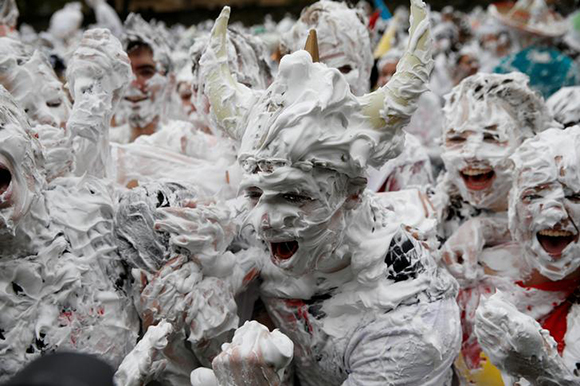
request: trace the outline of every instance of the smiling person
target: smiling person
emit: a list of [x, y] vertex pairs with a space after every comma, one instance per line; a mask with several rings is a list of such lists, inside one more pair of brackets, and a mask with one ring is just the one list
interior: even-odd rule
[[512, 256], [511, 270], [498, 266], [492, 267], [496, 276], [502, 276], [504, 280], [497, 280], [497, 288], [501, 290], [481, 304], [477, 311], [475, 331], [481, 346], [493, 363], [503, 371], [506, 384], [511, 384], [524, 378], [533, 385], [577, 385], [580, 381], [577, 368], [580, 361], [579, 341], [580, 331], [580, 306], [578, 300], [578, 290], [580, 282], [580, 247], [578, 243], [580, 216], [580, 127], [574, 126], [564, 130], [550, 129], [523, 143], [511, 158], [515, 164], [513, 189], [510, 194], [509, 207], [509, 227], [514, 237], [522, 246], [521, 253]]
[[[479, 74], [464, 79], [448, 96], [444, 110], [445, 116], [442, 157], [447, 172], [441, 177], [432, 200], [437, 209], [440, 224], [439, 235], [445, 242], [441, 250], [442, 261], [461, 285], [458, 302], [463, 312], [462, 325], [464, 336], [461, 356], [456, 364], [460, 377], [474, 383], [487, 381], [487, 377], [499, 377], [497, 370], [486, 373], [486, 360], [480, 357], [480, 350], [473, 332], [473, 323], [477, 306], [482, 293], [488, 293], [494, 286], [489, 282], [481, 261], [485, 256], [491, 256], [496, 260], [504, 259], [509, 265], [510, 253], [518, 253], [519, 248], [510, 235], [507, 216], [508, 194], [512, 184], [513, 165], [509, 158], [523, 141], [544, 130], [551, 123], [551, 117], [541, 97], [529, 88], [527, 76], [519, 73], [505, 75]], [[511, 248], [512, 252], [505, 254], [506, 248]]]
[[150, 135], [159, 130], [166, 119], [166, 111], [171, 81], [170, 72], [172, 68], [169, 47], [153, 23], [148, 23], [136, 14], [130, 14], [125, 22], [125, 35], [123, 39], [124, 46], [130, 60], [134, 77], [121, 102], [114, 119], [116, 125], [121, 125], [111, 129], [111, 142], [126, 143], [132, 142], [141, 135]]

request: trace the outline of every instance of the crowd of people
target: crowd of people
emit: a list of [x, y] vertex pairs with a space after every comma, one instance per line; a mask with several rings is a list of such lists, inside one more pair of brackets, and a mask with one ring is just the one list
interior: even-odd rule
[[48, 31], [40, 32], [21, 22], [15, 0], [0, 1], [0, 383], [28, 385], [51, 376], [89, 378], [84, 384], [207, 386], [322, 386], [580, 385], [580, 39], [580, 12], [562, 15], [556, 2], [529, 0], [495, 4], [466, 13], [447, 7], [438, 13], [421, 0], [389, 12], [388, 7], [320, 0], [305, 8], [297, 20], [288, 16], [277, 23], [267, 16], [262, 26], [229, 25], [230, 7], [224, 7], [217, 19], [190, 26], [165, 24], [131, 12], [123, 23], [106, 0], [87, 0], [97, 24], [83, 27], [83, 4], [73, 1], [52, 15]]

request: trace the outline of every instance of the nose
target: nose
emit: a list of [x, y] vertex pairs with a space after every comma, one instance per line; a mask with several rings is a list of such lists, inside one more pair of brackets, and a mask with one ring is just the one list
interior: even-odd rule
[[463, 148], [463, 152], [464, 156], [471, 158], [476, 158], [477, 153], [480, 147], [481, 141], [474, 135], [470, 135], [466, 142], [466, 143]]
[[546, 218], [548, 225], [552, 227], [564, 221], [569, 217], [567, 212], [561, 200], [554, 198], [545, 203], [543, 207], [543, 213]]
[[141, 75], [137, 74], [134, 73], [131, 82], [131, 86], [140, 90], [141, 92], [145, 92], [147, 87], [147, 78]]
[[263, 213], [260, 220], [260, 228], [264, 229], [271, 229], [270, 220], [268, 213]]
[[42, 109], [38, 109], [40, 110], [37, 110], [35, 116], [35, 120], [40, 124], [51, 125], [49, 126], [59, 127], [60, 125], [61, 124], [57, 123], [53, 116], [45, 111], [42, 110]]

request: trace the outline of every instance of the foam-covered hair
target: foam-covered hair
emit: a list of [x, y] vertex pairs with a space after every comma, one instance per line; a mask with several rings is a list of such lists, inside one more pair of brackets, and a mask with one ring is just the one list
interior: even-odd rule
[[514, 72], [509, 74], [489, 74], [479, 73], [465, 79], [447, 95], [444, 110], [446, 123], [445, 127], [449, 127], [449, 122], [453, 122], [457, 114], [463, 114], [463, 107], [466, 102], [470, 104], [486, 103], [491, 100], [498, 100], [516, 120], [524, 138], [530, 137], [548, 127], [553, 121], [548, 109], [541, 95], [529, 87], [529, 77], [521, 73]]
[[549, 97], [546, 103], [548, 107], [553, 115], [555, 120], [566, 127], [572, 126], [580, 123], [580, 86], [574, 86], [572, 87], [564, 87]]
[[125, 33], [122, 40], [123, 45], [126, 51], [133, 45], [137, 43], [144, 44], [150, 47], [160, 72], [165, 73], [172, 71], [173, 68], [171, 58], [171, 52], [168, 43], [164, 37], [164, 33], [161, 31], [159, 26], [153, 20], [149, 22], [145, 21], [139, 14], [130, 13], [124, 23]]
[[397, 71], [386, 85], [372, 93], [360, 97], [353, 95], [344, 74], [321, 63], [314, 63], [309, 52], [299, 50], [282, 58], [276, 79], [265, 92], [254, 92], [233, 79], [227, 60], [226, 34], [230, 8], [225, 7], [213, 28], [210, 43], [201, 60], [202, 72], [207, 80], [205, 92], [209, 99], [216, 123], [240, 143], [238, 160], [247, 172], [264, 171], [279, 166], [291, 166], [308, 170], [313, 167], [329, 168], [354, 178], [363, 176], [368, 165], [378, 167], [398, 154], [398, 146], [402, 137], [402, 128], [407, 125], [417, 106], [417, 100], [425, 90], [433, 63], [431, 52], [432, 43], [425, 3], [419, 0], [412, 0], [410, 37], [407, 49], [397, 66]]
[[370, 36], [365, 18], [360, 9], [351, 9], [345, 3], [326, 0], [321, 0], [303, 9], [300, 17], [291, 30], [281, 36], [280, 46], [282, 53], [289, 53], [303, 49], [310, 29], [316, 29], [317, 33], [319, 46], [326, 45], [335, 47], [347, 57], [351, 63], [355, 64], [360, 72], [358, 80], [364, 84], [367, 91], [370, 87], [370, 75], [373, 64], [373, 60]]

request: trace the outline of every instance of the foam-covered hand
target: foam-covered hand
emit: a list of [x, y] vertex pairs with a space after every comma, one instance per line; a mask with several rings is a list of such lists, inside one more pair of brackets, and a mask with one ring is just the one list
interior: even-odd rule
[[141, 286], [139, 301], [135, 303], [146, 328], [164, 318], [178, 329], [182, 327], [185, 320], [185, 316], [192, 303], [196, 285], [201, 281], [202, 275], [199, 266], [181, 255], [170, 260], [154, 275], [146, 275], [144, 271], [133, 270], [140, 273], [140, 277], [135, 279]]
[[547, 330], [542, 329], [539, 323], [531, 317], [519, 312], [514, 306], [504, 299], [502, 293], [498, 292], [487, 299], [482, 300], [476, 313], [475, 328], [475, 333], [482, 348], [494, 365], [513, 376], [522, 377], [536, 385], [572, 385], [572, 374], [566, 369], [561, 358], [558, 353], [556, 343]]
[[[234, 294], [227, 283], [217, 278], [211, 277], [204, 278], [198, 265], [181, 255], [169, 261], [154, 275], [147, 276], [144, 272], [140, 271], [141, 277], [135, 279], [142, 285], [137, 308], [141, 316], [145, 328], [162, 319], [169, 321], [178, 332], [185, 327], [188, 340], [195, 346], [207, 346], [211, 340], [225, 332], [235, 329], [238, 324], [237, 308], [234, 298]], [[195, 352], [200, 351], [194, 346]], [[205, 359], [205, 352], [201, 360]]]
[[[237, 330], [231, 343], [222, 345], [223, 352], [215, 358], [212, 365], [219, 386], [275, 386], [280, 385], [285, 370], [289, 365], [293, 356], [293, 343], [289, 338], [277, 330], [270, 332], [266, 327], [255, 321], [249, 321]], [[191, 378], [193, 386], [201, 386], [200, 379], [205, 380], [211, 379], [211, 375], [205, 370], [198, 370], [193, 373]]]
[[483, 269], [479, 263], [481, 254], [484, 248], [501, 244], [510, 241], [510, 237], [506, 218], [500, 217], [484, 217], [480, 217], [471, 219], [462, 224], [447, 241], [441, 249], [442, 260], [446, 265], [451, 274], [458, 280], [463, 287], [469, 287], [477, 284], [483, 275]]
[[113, 97], [113, 105], [119, 100], [123, 93], [124, 89], [129, 83], [131, 75], [130, 62], [119, 41], [107, 29], [90, 29], [85, 32], [79, 45], [72, 56], [67, 69], [67, 81], [72, 98], [76, 101], [84, 94], [101, 92]]
[[203, 204], [190, 202], [183, 204], [183, 207], [173, 207], [161, 208], [157, 210], [161, 218], [155, 224], [155, 230], [170, 233], [170, 242], [174, 250], [189, 253], [192, 260], [199, 263], [205, 276], [225, 277], [231, 274], [235, 261], [233, 254], [226, 251], [233, 239], [236, 232], [236, 227], [226, 207], [213, 204]]
[[163, 349], [167, 346], [169, 336], [173, 331], [171, 324], [165, 321], [161, 321], [157, 326], [151, 326], [136, 346], [125, 358], [115, 374], [115, 384], [119, 386], [140, 386], [146, 383], [164, 370], [167, 362], [162, 354]]
[[464, 287], [469, 287], [476, 284], [483, 274], [483, 269], [478, 263], [481, 252], [485, 244], [485, 241], [480, 221], [477, 219], [471, 219], [460, 226], [450, 238], [446, 241], [441, 250], [442, 260], [447, 267], [449, 271], [459, 282]]

